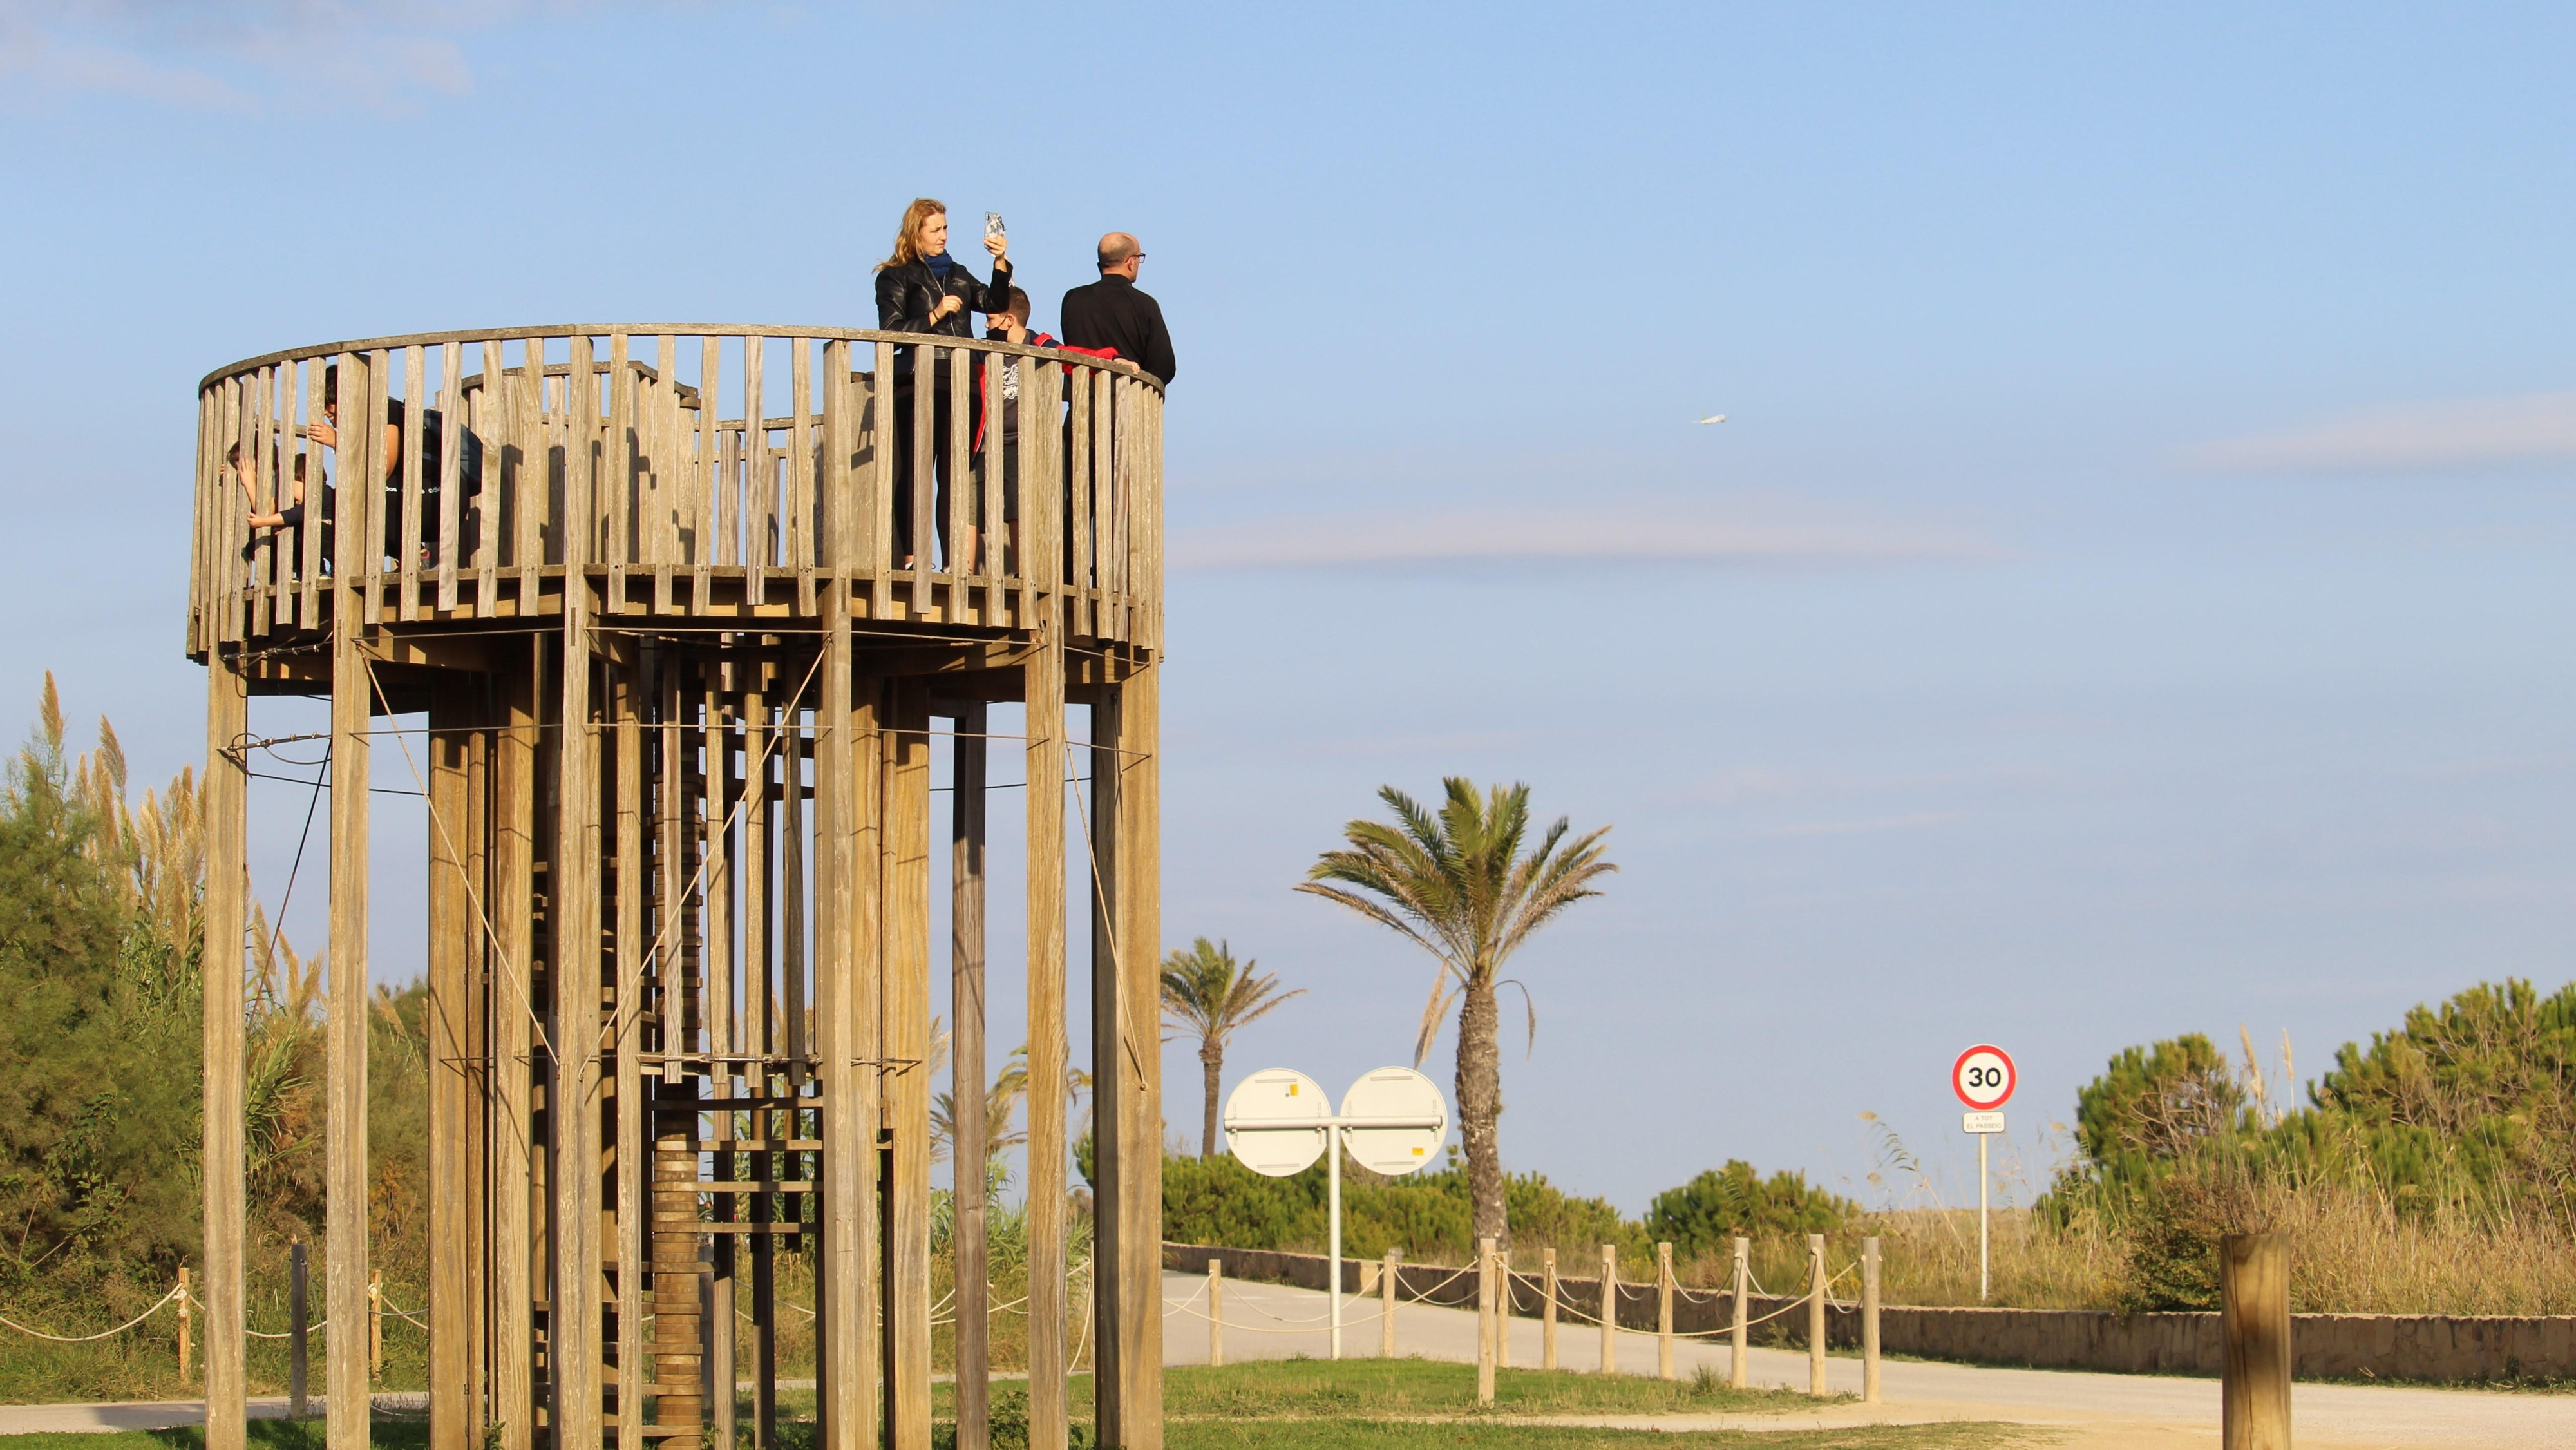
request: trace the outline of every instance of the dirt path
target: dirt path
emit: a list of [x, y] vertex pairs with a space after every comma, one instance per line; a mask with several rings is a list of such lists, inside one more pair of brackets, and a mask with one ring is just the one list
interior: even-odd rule
[[[2091, 1450], [2179, 1450], [2219, 1443], [2219, 1388], [2216, 1380], [2013, 1369], [1892, 1361], [1883, 1366], [1884, 1405], [1837, 1405], [1789, 1416], [1589, 1417], [1560, 1423], [1663, 1428], [1791, 1429], [1962, 1420], [1999, 1421], [2050, 1427], [2065, 1444]], [[2303, 1450], [2576, 1450], [2576, 1396], [2314, 1384], [2293, 1388], [2293, 1421]], [[1225, 1289], [1225, 1354], [1229, 1361], [1326, 1354], [1322, 1292], [1229, 1281]], [[1404, 1304], [1396, 1312], [1398, 1353], [1472, 1362], [1476, 1350], [1473, 1311]], [[1203, 1275], [1166, 1275], [1166, 1363], [1178, 1365], [1208, 1362]], [[1750, 1353], [1750, 1379], [1757, 1385], [1805, 1389], [1809, 1370], [1804, 1353], [1756, 1348]], [[1362, 1358], [1378, 1354], [1382, 1327], [1376, 1300], [1345, 1300], [1344, 1354]], [[1571, 1322], [1560, 1327], [1560, 1362], [1569, 1369], [1590, 1370], [1599, 1366], [1599, 1330]], [[1616, 1367], [1628, 1373], [1655, 1373], [1655, 1336], [1630, 1332], [1617, 1336]], [[1685, 1376], [1702, 1363], [1725, 1372], [1728, 1352], [1722, 1341], [1682, 1340], [1676, 1365]], [[1511, 1363], [1528, 1368], [1541, 1363], [1541, 1325], [1518, 1318], [1511, 1321]], [[1829, 1387], [1858, 1394], [1861, 1367], [1855, 1358], [1834, 1357], [1827, 1362]]]

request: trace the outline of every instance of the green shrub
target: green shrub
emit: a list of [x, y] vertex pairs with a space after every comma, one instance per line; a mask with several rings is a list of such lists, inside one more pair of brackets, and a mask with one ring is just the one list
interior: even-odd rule
[[1764, 1180], [1743, 1160], [1730, 1160], [1721, 1168], [1702, 1172], [1683, 1185], [1656, 1195], [1642, 1225], [1651, 1237], [1672, 1242], [1681, 1260], [1722, 1249], [1735, 1236], [1758, 1238], [1833, 1232], [1859, 1213], [1858, 1205], [1808, 1183], [1801, 1172], [1781, 1171]]

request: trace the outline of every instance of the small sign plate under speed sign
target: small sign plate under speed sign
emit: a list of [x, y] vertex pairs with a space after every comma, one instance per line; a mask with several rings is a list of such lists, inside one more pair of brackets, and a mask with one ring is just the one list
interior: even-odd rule
[[1967, 1107], [1981, 1113], [1999, 1110], [2012, 1096], [2017, 1085], [2017, 1071], [2011, 1058], [1999, 1047], [1981, 1044], [1969, 1048], [1958, 1057], [1953, 1069], [1953, 1086], [1957, 1096]]

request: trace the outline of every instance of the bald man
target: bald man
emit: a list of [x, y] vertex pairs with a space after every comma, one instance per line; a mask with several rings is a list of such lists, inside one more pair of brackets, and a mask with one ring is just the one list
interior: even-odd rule
[[1079, 348], [1115, 348], [1117, 357], [1132, 361], [1167, 386], [1176, 370], [1171, 342], [1157, 301], [1134, 285], [1144, 254], [1135, 236], [1115, 231], [1099, 239], [1097, 258], [1100, 281], [1066, 292], [1059, 311], [1063, 342]]

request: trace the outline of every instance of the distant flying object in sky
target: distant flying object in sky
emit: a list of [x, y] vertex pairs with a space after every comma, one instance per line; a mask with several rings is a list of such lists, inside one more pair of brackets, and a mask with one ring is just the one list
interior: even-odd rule
[[1697, 421], [1701, 424], [1713, 424], [1727, 421], [1727, 415], [1721, 414], [1703, 416]]

